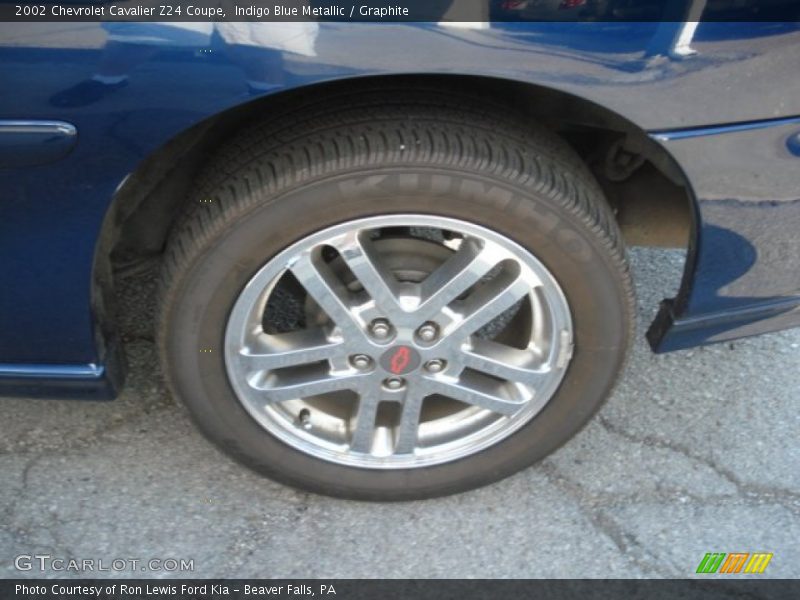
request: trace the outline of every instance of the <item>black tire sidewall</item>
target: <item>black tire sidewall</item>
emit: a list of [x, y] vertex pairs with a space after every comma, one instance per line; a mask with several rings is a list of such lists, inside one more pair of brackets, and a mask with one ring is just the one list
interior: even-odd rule
[[[273, 478], [324, 494], [375, 500], [393, 500], [428, 497], [466, 490], [504, 477], [544, 457], [574, 435], [600, 407], [619, 373], [629, 343], [631, 322], [627, 283], [606, 237], [590, 226], [585, 217], [558, 198], [545, 197], [495, 177], [453, 169], [410, 167], [380, 169], [372, 167], [297, 185], [265, 202], [253, 203], [223, 224], [177, 279], [165, 310], [163, 352], [171, 385], [206, 435], [220, 447], [249, 466]], [[225, 325], [234, 303], [248, 280], [275, 254], [311, 233], [342, 222], [377, 214], [438, 214], [491, 228], [528, 249], [550, 270], [566, 295], [573, 319], [575, 351], [564, 380], [552, 399], [535, 418], [500, 443], [460, 460], [424, 468], [397, 470], [359, 469], [316, 459], [292, 448], [264, 430], [245, 410], [229, 383], [224, 360]]]

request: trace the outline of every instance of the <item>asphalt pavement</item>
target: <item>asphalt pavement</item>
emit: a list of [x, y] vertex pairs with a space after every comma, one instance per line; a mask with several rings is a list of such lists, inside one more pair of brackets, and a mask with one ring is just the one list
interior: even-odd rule
[[[706, 552], [772, 552], [774, 557], [761, 577], [800, 577], [800, 329], [657, 357], [646, 346], [642, 335], [661, 298], [672, 294], [679, 282], [684, 255], [672, 250], [635, 250], [632, 258], [639, 295], [640, 332], [631, 360], [618, 387], [598, 417], [566, 446], [538, 465], [492, 486], [446, 498], [411, 503], [379, 504], [337, 500], [296, 491], [260, 477], [228, 459], [203, 439], [162, 386], [152, 340], [153, 273], [145, 273], [130, 280], [123, 291], [130, 372], [126, 389], [118, 400], [109, 403], [0, 399], [0, 577], [152, 576], [162, 577], [690, 577]], [[114, 560], [192, 560], [194, 571], [152, 571], [130, 570], [81, 573], [53, 568], [52, 559], [102, 560], [107, 569]], [[34, 555], [49, 556], [43, 573]]]

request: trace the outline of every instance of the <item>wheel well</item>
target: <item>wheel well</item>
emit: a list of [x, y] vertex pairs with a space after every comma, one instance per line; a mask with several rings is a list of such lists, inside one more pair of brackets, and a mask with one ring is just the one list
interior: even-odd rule
[[106, 216], [98, 243], [94, 273], [94, 307], [104, 339], [116, 338], [116, 281], [158, 261], [177, 216], [184, 210], [194, 179], [219, 146], [249, 123], [269, 114], [300, 110], [309, 101], [376, 90], [389, 85], [393, 88], [438, 90], [463, 102], [480, 102], [489, 110], [509, 108], [526, 118], [534, 119], [557, 132], [574, 148], [596, 175], [616, 215], [628, 245], [648, 245], [687, 248], [693, 238], [692, 195], [681, 171], [668, 153], [637, 126], [619, 115], [584, 99], [552, 89], [515, 81], [479, 77], [414, 75], [397, 76], [357, 78], [309, 86], [258, 99], [216, 115], [179, 134], [144, 160], [120, 187]]
[[463, 91], [466, 103], [482, 99], [497, 105], [505, 105], [550, 127], [569, 142], [595, 173], [614, 209], [627, 242], [632, 245], [687, 247], [691, 231], [691, 199], [683, 175], [666, 151], [636, 126], [613, 112], [581, 98], [551, 89], [514, 81], [477, 77], [447, 76], [393, 76], [389, 77], [366, 77], [315, 85], [256, 100], [212, 117], [178, 135], [147, 158], [126, 180], [115, 197], [104, 224], [98, 256], [109, 256], [114, 271], [123, 271], [161, 253], [173, 222], [183, 207], [194, 177], [220, 144], [258, 116], [302, 107], [304, 96], [352, 94], [401, 79], [405, 89], [442, 87], [452, 95], [454, 91]]

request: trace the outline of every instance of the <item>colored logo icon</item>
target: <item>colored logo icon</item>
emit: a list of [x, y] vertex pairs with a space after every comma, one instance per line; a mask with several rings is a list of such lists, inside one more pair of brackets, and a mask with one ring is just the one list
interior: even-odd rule
[[773, 553], [706, 553], [697, 568], [695, 573], [706, 574], [737, 574], [741, 573], [748, 574], [762, 574], [773, 557]]
[[395, 375], [404, 375], [419, 367], [421, 360], [418, 352], [408, 346], [401, 345], [389, 349], [380, 359], [381, 366], [387, 371]]

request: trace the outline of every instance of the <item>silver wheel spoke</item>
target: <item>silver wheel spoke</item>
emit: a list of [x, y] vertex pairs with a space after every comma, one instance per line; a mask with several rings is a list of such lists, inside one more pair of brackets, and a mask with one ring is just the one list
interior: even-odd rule
[[478, 289], [466, 299], [458, 311], [460, 318], [449, 327], [445, 334], [455, 339], [464, 339], [494, 319], [513, 306], [520, 300], [530, 293], [532, 285], [521, 276], [508, 273], [502, 273]]
[[363, 329], [351, 309], [349, 301], [349, 292], [341, 281], [339, 281], [328, 265], [312, 252], [305, 252], [290, 266], [290, 270], [307, 292], [342, 331], [345, 338], [358, 339], [363, 336]]
[[444, 396], [506, 416], [512, 416], [521, 409], [525, 402], [512, 399], [506, 391], [501, 387], [473, 377], [468, 378], [462, 375], [458, 381], [437, 381], [430, 386], [435, 392]]
[[445, 307], [479, 281], [499, 262], [498, 258], [491, 252], [478, 240], [470, 238], [465, 238], [457, 252], [424, 280], [421, 286], [421, 304], [415, 315], [419, 322], [427, 321], [433, 318]]
[[357, 231], [355, 235], [347, 236], [346, 241], [337, 246], [341, 256], [351, 271], [377, 306], [387, 312], [399, 310], [399, 304], [397, 298], [397, 283], [391, 272], [386, 269], [368, 237]]
[[344, 347], [342, 342], [329, 340], [321, 328], [319, 329], [297, 331], [275, 335], [265, 335], [261, 337], [262, 346], [269, 346], [271, 351], [263, 352], [249, 349], [242, 349], [239, 356], [244, 368], [249, 371], [271, 370], [301, 365], [326, 360], [342, 354]]
[[401, 413], [400, 420], [395, 432], [395, 445], [394, 450], [395, 454], [406, 454], [413, 453], [417, 442], [420, 414], [423, 398], [419, 395], [407, 397], [403, 405]]
[[297, 398], [314, 396], [327, 393], [346, 390], [353, 390], [362, 376], [356, 375], [340, 375], [318, 372], [311, 373], [271, 375], [263, 386], [253, 386], [265, 395], [261, 397], [271, 404]]
[[372, 447], [375, 433], [375, 423], [380, 399], [374, 390], [360, 395], [354, 423], [352, 427], [352, 431], [350, 443], [350, 448], [354, 451], [364, 453], [369, 453]]
[[532, 359], [531, 352], [514, 348], [488, 340], [479, 340], [473, 340], [473, 347], [469, 350], [462, 351], [461, 361], [464, 366], [508, 381], [517, 382], [536, 388], [550, 375], [551, 369], [546, 366], [537, 366], [536, 361]]

